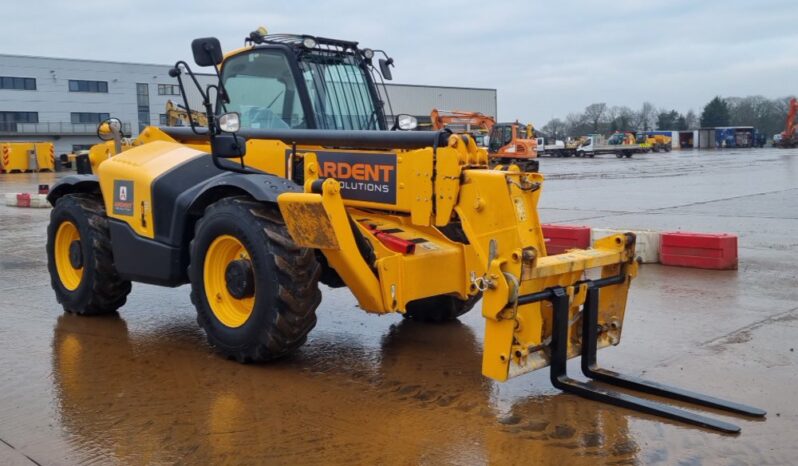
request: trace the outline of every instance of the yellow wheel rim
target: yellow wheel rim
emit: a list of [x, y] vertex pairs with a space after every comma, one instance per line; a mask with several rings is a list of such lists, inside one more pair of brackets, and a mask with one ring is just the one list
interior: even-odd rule
[[218, 320], [227, 327], [235, 328], [241, 326], [250, 318], [254, 305], [254, 296], [239, 299], [230, 294], [225, 277], [226, 269], [230, 263], [239, 259], [250, 260], [250, 255], [242, 243], [235, 237], [228, 235], [223, 235], [216, 238], [210, 245], [205, 256], [203, 271], [204, 275], [203, 279], [206, 297], [212, 311]]
[[70, 246], [75, 241], [80, 241], [80, 236], [77, 227], [70, 221], [65, 221], [59, 225], [55, 236], [54, 253], [56, 267], [61, 284], [69, 291], [74, 291], [80, 284], [83, 273], [83, 267], [76, 268], [72, 264], [70, 257]]

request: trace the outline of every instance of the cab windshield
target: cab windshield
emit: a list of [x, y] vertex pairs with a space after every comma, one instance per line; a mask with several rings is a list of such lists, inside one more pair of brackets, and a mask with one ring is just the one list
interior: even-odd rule
[[354, 56], [348, 54], [311, 52], [304, 54], [298, 63], [302, 72], [316, 119], [317, 127], [321, 129], [356, 130], [376, 130], [384, 127], [380, 111], [374, 100], [365, 70], [359, 65]]
[[296, 86], [296, 81], [285, 55], [279, 51], [262, 50], [247, 53], [232, 57], [226, 61], [222, 71], [222, 80], [230, 100], [225, 111], [241, 113], [241, 128], [258, 129], [274, 129], [307, 128], [307, 123]]

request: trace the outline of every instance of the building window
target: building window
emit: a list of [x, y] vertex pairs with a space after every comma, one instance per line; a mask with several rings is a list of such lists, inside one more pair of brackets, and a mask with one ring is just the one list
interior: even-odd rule
[[139, 132], [140, 132], [146, 127], [150, 125], [149, 102], [149, 88], [147, 83], [136, 83], [138, 114]]
[[7, 90], [36, 90], [36, 78], [16, 77], [12, 77], [2, 76], [0, 79], [0, 89]]
[[180, 90], [178, 85], [166, 84], [158, 84], [158, 95], [180, 95]]
[[17, 132], [17, 123], [38, 123], [39, 121], [37, 112], [18, 111], [0, 111], [0, 131], [11, 132]]
[[19, 123], [38, 123], [38, 112], [16, 111], [0, 111], [0, 122]]
[[71, 124], [93, 124], [99, 123], [111, 117], [109, 113], [76, 112], [71, 112]]
[[159, 117], [159, 124], [162, 126], [168, 126], [168, 118], [166, 114], [160, 114]]
[[98, 81], [76, 80], [69, 80], [69, 91], [72, 92], [108, 93], [108, 83], [105, 81]]
[[76, 152], [86, 150], [90, 150], [92, 146], [92, 144], [73, 144], [72, 147], [72, 152]]

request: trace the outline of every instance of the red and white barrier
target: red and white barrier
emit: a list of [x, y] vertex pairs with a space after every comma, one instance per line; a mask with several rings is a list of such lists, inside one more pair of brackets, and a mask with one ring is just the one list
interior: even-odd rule
[[47, 194], [27, 193], [7, 193], [5, 196], [5, 205], [12, 207], [35, 208], [47, 208], [51, 207], [47, 199]]
[[664, 265], [721, 270], [736, 269], [738, 260], [737, 236], [724, 233], [666, 232], [647, 230], [591, 228], [584, 226], [544, 224], [542, 227], [548, 255], [561, 254], [569, 249], [582, 249], [590, 247], [597, 240], [607, 236], [629, 232], [636, 233], [636, 253], [638, 260], [644, 263], [660, 263]]

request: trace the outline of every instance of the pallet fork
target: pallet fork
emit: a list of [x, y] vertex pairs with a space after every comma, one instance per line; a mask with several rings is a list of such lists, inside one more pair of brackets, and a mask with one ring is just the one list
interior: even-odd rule
[[[553, 312], [553, 329], [550, 347], [550, 380], [555, 387], [567, 393], [637, 411], [726, 433], [736, 434], [740, 432], [739, 426], [662, 403], [607, 389], [573, 379], [568, 376], [566, 364], [569, 326], [569, 297], [564, 287], [554, 287], [544, 291], [518, 297], [519, 305], [548, 300], [551, 304]], [[599, 294], [602, 287], [617, 284], [625, 278], [623, 273], [618, 276], [585, 281], [588, 288], [581, 319], [582, 323], [581, 369], [584, 376], [597, 381], [631, 390], [756, 418], [764, 417], [767, 413], [761, 409], [650, 381], [604, 369], [597, 365], [597, 347]]]

